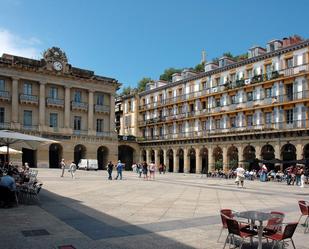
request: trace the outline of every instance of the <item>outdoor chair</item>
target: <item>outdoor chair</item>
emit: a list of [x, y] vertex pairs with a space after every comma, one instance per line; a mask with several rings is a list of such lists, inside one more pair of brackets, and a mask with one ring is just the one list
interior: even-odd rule
[[223, 230], [227, 229], [227, 224], [226, 220], [229, 218], [233, 218], [234, 217], [233, 212], [231, 209], [221, 209], [220, 211], [220, 215], [222, 223], [222, 227], [220, 231], [219, 237], [218, 237], [217, 241], [218, 243], [222, 234]]
[[268, 235], [264, 235], [265, 238], [270, 239], [274, 242], [273, 243], [272, 249], [276, 247], [275, 246], [279, 244], [279, 242], [286, 243], [288, 239], [289, 240], [291, 241], [294, 249], [296, 249], [294, 242], [292, 238], [298, 224], [298, 222], [294, 223], [286, 223], [285, 227], [283, 232], [279, 231], [276, 233]]
[[304, 233], [306, 233], [308, 231], [309, 227], [309, 202], [302, 200], [298, 201], [298, 202], [301, 213], [300, 217], [298, 221], [299, 223], [301, 219], [303, 216], [307, 216], [306, 217], [305, 221], [303, 225], [305, 226], [305, 230]]
[[229, 241], [229, 243], [234, 245], [236, 249], [237, 245], [235, 240], [235, 236], [239, 237], [241, 239], [239, 247], [239, 249], [241, 249], [245, 240], [245, 239], [250, 238], [250, 243], [252, 243], [252, 240], [253, 236], [257, 235], [257, 233], [256, 231], [243, 228], [242, 229], [241, 223], [233, 219], [227, 218], [226, 220], [228, 231], [228, 235], [225, 241], [225, 243], [223, 249], [225, 249], [227, 241]]
[[282, 225], [285, 215], [284, 213], [275, 211], [273, 211], [270, 213], [276, 215], [276, 217], [274, 217], [268, 220], [267, 224], [264, 229], [263, 232], [266, 236], [266, 234], [269, 235], [279, 232], [282, 232]]
[[41, 183], [31, 183], [27, 185], [20, 189], [20, 198], [23, 203], [29, 203], [29, 204], [33, 202], [39, 202], [39, 193], [41, 189], [43, 184]]

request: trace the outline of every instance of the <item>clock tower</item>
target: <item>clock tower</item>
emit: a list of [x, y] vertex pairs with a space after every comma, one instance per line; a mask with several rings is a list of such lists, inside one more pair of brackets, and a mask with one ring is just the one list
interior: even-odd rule
[[66, 55], [60, 48], [56, 47], [54, 47], [47, 49], [43, 54], [43, 60], [45, 61], [46, 65], [46, 69], [52, 71], [57, 72], [68, 73], [70, 68], [70, 64], [68, 64], [68, 61]]

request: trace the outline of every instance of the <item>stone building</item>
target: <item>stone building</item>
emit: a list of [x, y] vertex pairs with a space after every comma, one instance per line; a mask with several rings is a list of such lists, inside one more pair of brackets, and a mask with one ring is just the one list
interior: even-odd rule
[[299, 160], [309, 157], [309, 134], [308, 130], [309, 100], [309, 78], [308, 55], [309, 41], [296, 36], [277, 40], [273, 40], [266, 44], [266, 48], [256, 46], [249, 49], [247, 58], [237, 58], [223, 57], [214, 62], [205, 63], [205, 72], [198, 73], [187, 70], [174, 74], [172, 82], [155, 81], [149, 84], [144, 92], [123, 97], [122, 103], [123, 109], [120, 132], [121, 135], [135, 135], [139, 150], [135, 152], [135, 160], [144, 161], [154, 161], [158, 164], [163, 162], [171, 172], [189, 172], [194, 173], [207, 172], [220, 168], [226, 170], [235, 167], [239, 162], [250, 168], [258, 167], [257, 159], [267, 161], [270, 169], [274, 168], [276, 159], [283, 160], [281, 167], [285, 168]]
[[69, 64], [65, 53], [58, 48], [54, 47], [44, 52], [42, 60], [36, 60], [7, 54], [3, 54], [0, 58], [0, 129], [8, 129], [40, 136], [56, 140], [61, 143], [42, 147], [32, 150], [21, 148], [23, 152], [22, 156], [11, 159], [16, 163], [29, 162], [31, 167], [46, 167], [57, 168], [61, 158], [65, 158], [67, 162], [73, 161], [78, 162], [81, 158], [98, 159], [100, 169], [110, 160], [118, 160], [118, 146], [117, 135], [115, 131], [115, 93], [120, 84], [114, 79], [96, 75], [91, 71], [78, 68]]

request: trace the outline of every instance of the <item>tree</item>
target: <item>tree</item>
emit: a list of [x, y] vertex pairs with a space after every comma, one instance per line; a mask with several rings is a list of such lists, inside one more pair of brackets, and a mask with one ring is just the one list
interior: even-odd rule
[[144, 77], [138, 82], [138, 86], [137, 88], [139, 92], [145, 91], [146, 89], [146, 84], [150, 82], [154, 82], [153, 81], [150, 77]]
[[199, 72], [204, 72], [205, 63], [203, 62], [204, 63], [197, 64], [194, 69], [194, 71]]
[[182, 69], [168, 68], [169, 69], [165, 69], [163, 74], [160, 75], [160, 80], [161, 80], [170, 81], [168, 82], [172, 81], [172, 75], [175, 73], [179, 73], [183, 70]]
[[126, 87], [123, 87], [122, 90], [122, 94], [120, 95], [126, 95], [130, 94], [132, 90], [130, 86]]

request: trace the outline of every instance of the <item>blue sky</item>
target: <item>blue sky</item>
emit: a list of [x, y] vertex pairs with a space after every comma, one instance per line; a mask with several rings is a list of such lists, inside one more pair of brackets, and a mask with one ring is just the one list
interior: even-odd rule
[[0, 53], [9, 52], [36, 58], [41, 57], [41, 52], [45, 49], [52, 46], [59, 46], [66, 52], [71, 64], [78, 67], [94, 70], [97, 74], [115, 78], [125, 85], [134, 87], [144, 75], [158, 80], [160, 74], [168, 67], [177, 67], [181, 68], [194, 66], [200, 62], [202, 49], [206, 49], [207, 59], [220, 56], [224, 52], [229, 51], [236, 55], [245, 52], [253, 45], [259, 45], [264, 46], [268, 40], [298, 34], [309, 39], [308, 19], [309, 0], [280, 1], [260, 0], [212, 0], [158, 0], [154, 1], [130, 0], [98, 1], [58, 0], [0, 0]]

